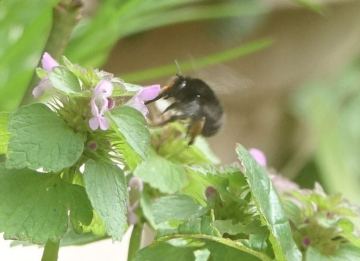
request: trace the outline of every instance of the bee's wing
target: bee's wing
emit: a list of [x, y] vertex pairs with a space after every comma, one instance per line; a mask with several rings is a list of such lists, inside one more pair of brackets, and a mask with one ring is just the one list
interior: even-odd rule
[[230, 94], [236, 92], [240, 90], [254, 86], [254, 82], [250, 79], [242, 75], [234, 69], [230, 67], [220, 64], [218, 65], [201, 69], [198, 72], [198, 77], [206, 82], [216, 93], [221, 94]]
[[196, 60], [191, 56], [191, 62], [194, 69], [194, 73], [188, 73], [192, 77], [199, 78], [206, 82], [216, 93], [223, 94], [230, 94], [234, 92], [238, 91], [242, 89], [254, 86], [254, 82], [250, 79], [243, 75], [239, 72], [229, 66], [223, 64], [219, 64], [212, 66], [201, 68], [196, 64]]

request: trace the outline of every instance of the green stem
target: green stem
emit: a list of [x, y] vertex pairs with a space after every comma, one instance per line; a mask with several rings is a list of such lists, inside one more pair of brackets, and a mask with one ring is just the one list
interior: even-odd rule
[[135, 224], [133, 229], [132, 232], [129, 245], [128, 256], [127, 260], [130, 261], [134, 260], [137, 252], [140, 248], [141, 240], [141, 235], [143, 226], [140, 224]]
[[57, 261], [59, 249], [60, 243], [60, 239], [55, 242], [53, 242], [49, 240], [45, 245], [45, 246], [43, 254], [41, 261]]
[[[53, 21], [50, 33], [47, 42], [45, 46], [44, 51], [49, 53], [55, 60], [59, 60], [67, 45], [72, 31], [74, 27], [77, 23], [79, 19], [81, 10], [82, 4], [81, 0], [61, 0], [53, 9]], [[26, 90], [22, 101], [21, 106], [28, 104], [34, 101], [32, 94], [33, 89], [39, 81], [39, 80], [35, 72]], [[40, 61], [39, 64], [40, 67]]]

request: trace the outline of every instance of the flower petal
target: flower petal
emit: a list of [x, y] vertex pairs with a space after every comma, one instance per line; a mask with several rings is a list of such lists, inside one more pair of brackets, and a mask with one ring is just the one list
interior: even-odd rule
[[279, 175], [271, 175], [270, 177], [273, 184], [277, 191], [281, 194], [287, 193], [291, 191], [291, 190], [295, 190], [299, 189], [299, 186], [294, 182], [290, 180], [283, 176]]
[[140, 112], [145, 116], [148, 114], [148, 110], [143, 100], [142, 101], [138, 95], [134, 95], [126, 104], [126, 105], [130, 106], [136, 109]]
[[105, 130], [109, 129], [110, 124], [110, 120], [108, 118], [104, 117], [100, 117], [102, 116], [98, 117], [98, 120], [100, 127], [101, 130]]
[[111, 98], [107, 98], [108, 103], [107, 108], [109, 109], [113, 109], [115, 106], [115, 101]]
[[113, 92], [113, 86], [111, 82], [107, 80], [103, 80], [98, 83], [99, 84], [95, 87], [94, 92], [94, 97], [96, 97], [96, 99], [101, 99], [110, 97]]
[[45, 52], [43, 55], [42, 60], [42, 65], [43, 69], [49, 72], [53, 69], [53, 67], [59, 66], [59, 64], [49, 53]]
[[260, 150], [253, 148], [252, 148], [248, 150], [250, 151], [249, 152], [258, 163], [260, 165], [264, 167], [266, 167], [267, 163], [266, 161], [266, 157], [264, 153]]
[[160, 85], [153, 85], [144, 88], [139, 92], [139, 96], [142, 101], [146, 101], [151, 100], [157, 97], [161, 89]]
[[131, 189], [135, 189], [139, 191], [142, 191], [143, 189], [143, 182], [140, 178], [136, 177], [132, 177], [129, 181], [129, 185], [128, 185]]
[[41, 79], [38, 85], [33, 89], [32, 93], [34, 97], [34, 98], [38, 98], [43, 95], [45, 91], [47, 91], [51, 88], [51, 84], [46, 75], [45, 77]]
[[95, 130], [99, 128], [99, 122], [97, 117], [94, 117], [89, 120], [89, 125], [92, 130]]
[[96, 104], [95, 101], [95, 100], [93, 97], [91, 100], [91, 111], [93, 115], [93, 116], [97, 117], [100, 116], [99, 109]]

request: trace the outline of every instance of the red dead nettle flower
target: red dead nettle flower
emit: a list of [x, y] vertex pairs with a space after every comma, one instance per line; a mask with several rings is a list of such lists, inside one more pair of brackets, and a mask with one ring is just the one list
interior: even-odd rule
[[[115, 104], [113, 96], [115, 87], [117, 96], [123, 93], [129, 93], [134, 92], [134, 95], [126, 105], [131, 106], [139, 111], [145, 116], [148, 112], [144, 102], [150, 100], [157, 96], [160, 90], [160, 86], [156, 85], [143, 88], [139, 87], [135, 92], [133, 89], [127, 89], [128, 84], [124, 83], [120, 78], [114, 78], [112, 74], [98, 70], [84, 69], [77, 65], [72, 64], [64, 57], [64, 62], [65, 66], [61, 65], [47, 53], [44, 53], [41, 61], [43, 67], [39, 70], [40, 82], [33, 90], [33, 97], [38, 98], [46, 92], [50, 93], [53, 97], [48, 104], [73, 130], [84, 138], [88, 143], [86, 155], [93, 157], [97, 155], [102, 156], [109, 157], [108, 153], [111, 148], [111, 141], [110, 118], [107, 116], [109, 111], [115, 107]], [[74, 86], [67, 86], [62, 90], [61, 83], [60, 73], [64, 74], [64, 85], [73, 82]], [[56, 79], [56, 88], [52, 87], [55, 86], [51, 79]], [[59, 72], [54, 70], [54, 68], [60, 68]], [[107, 131], [105, 135], [100, 131]]]

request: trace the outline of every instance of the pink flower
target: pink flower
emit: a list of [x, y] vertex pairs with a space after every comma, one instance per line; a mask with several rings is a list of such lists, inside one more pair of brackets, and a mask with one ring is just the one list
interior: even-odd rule
[[130, 106], [136, 109], [142, 113], [145, 117], [148, 113], [148, 110], [145, 104], [145, 102], [153, 99], [157, 97], [161, 89], [160, 85], [154, 85], [143, 88], [142, 90], [141, 90], [128, 101], [126, 105]]
[[101, 130], [106, 130], [108, 129], [110, 125], [110, 121], [108, 118], [104, 117], [105, 112], [110, 108], [108, 108], [109, 104], [109, 98], [111, 95], [113, 91], [113, 86], [111, 82], [106, 80], [103, 80], [98, 83], [93, 92], [93, 96], [91, 100], [91, 110], [93, 117], [89, 121], [89, 125], [92, 130], [96, 130], [100, 127]]
[[264, 153], [262, 151], [255, 148], [251, 148], [250, 150], [249, 148], [249, 152], [257, 162], [260, 165], [264, 167], [266, 167], [267, 163], [266, 161], [266, 157]]
[[94, 97], [97, 98], [101, 99], [110, 97], [113, 92], [113, 86], [111, 82], [107, 80], [103, 80], [98, 83], [99, 84], [95, 87], [94, 92]]
[[89, 121], [89, 125], [92, 130], [95, 130], [99, 128], [99, 126], [101, 130], [106, 130], [108, 129], [110, 125], [110, 120], [105, 117], [103, 117], [105, 111], [104, 108], [105, 108], [104, 105], [99, 113], [99, 109], [95, 103], [95, 101], [93, 98], [91, 101], [91, 110], [94, 117], [92, 117]]
[[[40, 81], [39, 83], [34, 89], [32, 93], [34, 97], [35, 98], [39, 98], [45, 91], [49, 91], [51, 88], [51, 83], [48, 77], [49, 76], [44, 76]], [[54, 67], [59, 66], [58, 62], [51, 57], [51, 55], [46, 52], [43, 54], [42, 61], [42, 67], [45, 71], [50, 72]]]
[[280, 195], [281, 194], [289, 193], [293, 190], [295, 190], [299, 189], [299, 186], [294, 182], [281, 175], [270, 175], [270, 178], [274, 186]]
[[43, 55], [42, 60], [42, 68], [48, 72], [52, 72], [51, 71], [54, 67], [59, 66], [58, 62], [48, 53], [46, 51]]
[[40, 81], [38, 85], [33, 89], [32, 93], [34, 97], [34, 98], [38, 98], [43, 95], [45, 91], [49, 91], [51, 88], [51, 83], [48, 77], [46, 76], [44, 76]]

